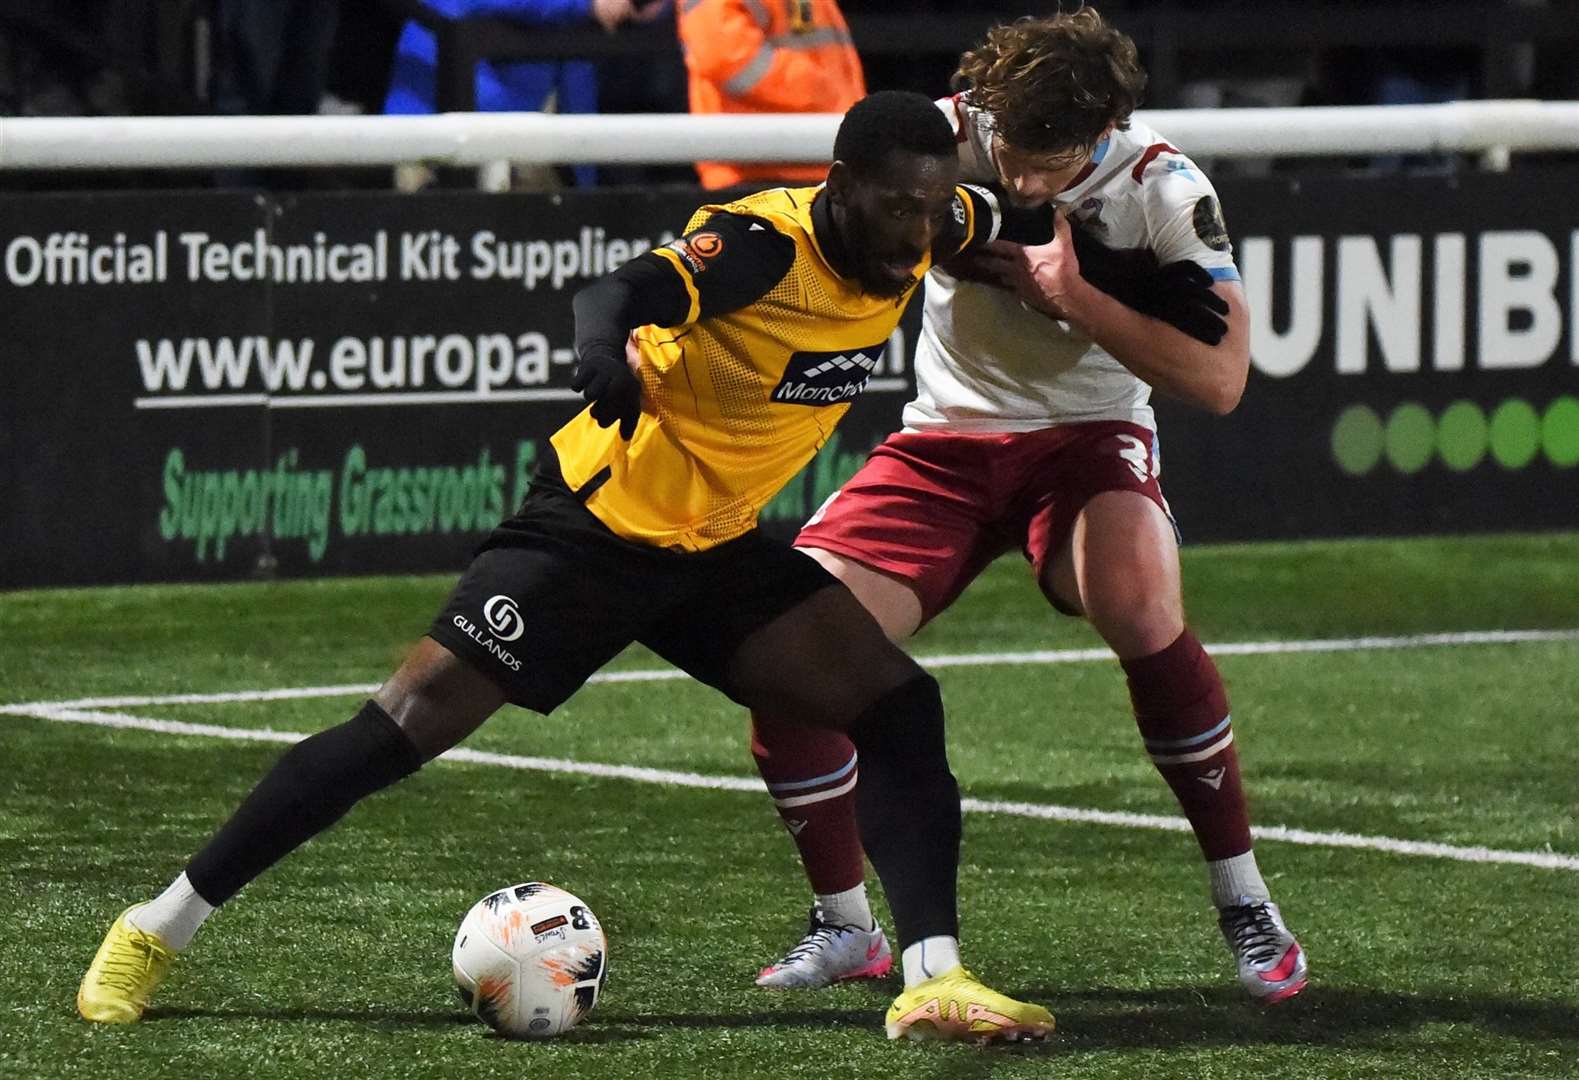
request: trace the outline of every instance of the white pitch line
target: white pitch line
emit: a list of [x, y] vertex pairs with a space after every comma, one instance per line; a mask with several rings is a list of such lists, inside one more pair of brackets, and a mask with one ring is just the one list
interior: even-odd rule
[[[110, 709], [157, 705], [221, 704], [371, 695], [379, 689], [380, 683], [367, 683], [272, 689], [257, 689], [228, 692], [118, 696], [18, 703], [14, 705], [0, 705], [0, 712], [54, 707], [95, 709], [106, 708]], [[593, 675], [588, 683], [614, 683], [681, 680], [689, 677], [684, 672], [671, 668], [663, 669], [604, 672]]]
[[[1546, 869], [1579, 871], [1579, 856], [1464, 846], [1337, 832], [1321, 832], [1278, 826], [1253, 827], [1254, 838], [1311, 846], [1365, 849], [1397, 854], [1487, 864], [1520, 865]], [[523, 770], [575, 775], [681, 787], [766, 793], [761, 779], [496, 753], [457, 748], [442, 755], [444, 759]], [[0, 714], [54, 721], [191, 736], [290, 744], [308, 737], [303, 733], [181, 722], [61, 706], [0, 706]], [[1106, 811], [1056, 805], [965, 798], [961, 800], [964, 811], [1058, 821], [1179, 832], [1190, 832], [1190, 824], [1181, 817]]]
[[[1540, 868], [1579, 871], [1579, 857], [1551, 852], [1519, 851], [1406, 840], [1389, 837], [1336, 832], [1322, 832], [1279, 826], [1253, 826], [1251, 830], [1254, 839], [1286, 842], [1308, 846], [1366, 849], [1404, 855], [1439, 858], [1465, 862], [1522, 865]], [[1180, 832], [1192, 831], [1189, 822], [1181, 817], [1114, 812], [1042, 804], [964, 799], [961, 803], [967, 810], [1032, 818]]]
[[263, 728], [241, 728], [139, 717], [128, 714], [84, 709], [63, 705], [55, 706], [45, 703], [36, 705], [0, 706], [0, 714], [121, 729], [147, 730], [164, 734], [197, 736], [236, 740], [279, 743], [293, 743], [305, 738], [306, 734]]
[[[1543, 642], [1579, 641], [1579, 629], [1567, 630], [1485, 631], [1327, 639], [1207, 644], [1207, 650], [1217, 656], [1291, 654]], [[104, 697], [28, 702], [0, 706], [0, 713], [47, 708], [113, 709], [154, 705], [230, 703], [367, 695], [376, 691], [379, 684], [346, 684], [329, 686], [247, 690], [227, 692]], [[917, 662], [930, 669], [1000, 665], [1008, 666], [1110, 661], [1115, 655], [1106, 648], [1076, 649], [917, 656]], [[591, 677], [589, 684], [680, 680], [689, 676], [675, 668], [599, 672]]]
[[[1207, 651], [1216, 656], [1292, 654], [1542, 642], [1579, 641], [1579, 629], [1562, 630], [1483, 631], [1347, 638], [1206, 644]], [[1043, 664], [1113, 660], [1114, 654], [1106, 648], [1068, 650], [1011, 652], [928, 656], [915, 658], [925, 667], [938, 668], [990, 665]]]

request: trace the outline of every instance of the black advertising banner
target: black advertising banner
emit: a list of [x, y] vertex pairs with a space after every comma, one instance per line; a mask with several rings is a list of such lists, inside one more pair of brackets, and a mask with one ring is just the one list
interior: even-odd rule
[[[479, 536], [519, 501], [544, 439], [579, 406], [569, 387], [574, 289], [680, 230], [701, 198], [690, 192], [565, 193], [561, 195], [361, 194], [260, 197], [241, 194], [18, 196], [0, 198], [0, 586], [459, 569]], [[1225, 419], [1157, 401], [1166, 490], [1188, 538], [1206, 540], [1579, 526], [1579, 214], [1569, 208], [1579, 171], [1506, 175], [1230, 181], [1218, 185], [1251, 307], [1254, 370], [1242, 405]], [[896, 424], [908, 392], [914, 309], [834, 441], [767, 511], [765, 524], [789, 534]]]
[[1218, 419], [1156, 401], [1164, 462], [1163, 483], [1187, 538], [1222, 540], [1570, 528], [1579, 527], [1579, 207], [1579, 171], [1569, 168], [1455, 176], [1244, 181], [1218, 184], [1251, 312], [1253, 367], [1244, 399], [1234, 414]]
[[226, 537], [224, 559], [214, 558], [221, 538], [204, 536], [201, 558], [175, 552], [174, 536], [197, 533], [193, 500], [164, 501], [161, 472], [167, 451], [178, 471], [185, 461], [225, 460], [232, 468], [261, 461], [268, 444], [268, 413], [261, 393], [235, 394], [225, 407], [202, 412], [142, 408], [150, 382], [195, 387], [211, 372], [237, 361], [231, 355], [172, 355], [168, 341], [236, 342], [263, 341], [272, 330], [270, 290], [204, 280], [195, 237], [248, 237], [269, 224], [270, 208], [250, 196], [193, 195], [178, 197], [36, 197], [0, 199], [0, 407], [4, 521], [0, 544], [0, 585], [151, 580], [231, 574], [253, 565], [261, 549], [257, 541]]
[[[4, 310], [3, 441], [6, 515], [0, 537], [0, 586], [462, 568], [478, 538], [520, 501], [544, 441], [581, 403], [567, 387], [573, 365], [571, 297], [577, 288], [682, 230], [701, 196], [684, 192], [495, 196], [465, 193], [407, 196], [357, 194], [270, 198], [217, 194], [0, 198], [0, 304]], [[895, 425], [907, 394], [905, 330], [899, 331], [835, 439], [765, 512], [765, 523], [789, 535]]]

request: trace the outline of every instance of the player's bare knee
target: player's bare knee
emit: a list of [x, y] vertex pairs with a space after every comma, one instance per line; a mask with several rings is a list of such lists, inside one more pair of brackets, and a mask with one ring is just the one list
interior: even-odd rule
[[459, 743], [503, 704], [503, 693], [491, 680], [431, 639], [423, 639], [401, 666], [376, 692], [373, 699], [395, 722], [427, 760]]
[[1160, 651], [1177, 639], [1184, 626], [1182, 608], [1175, 597], [1162, 593], [1148, 594], [1127, 589], [1123, 589], [1088, 598], [1088, 617], [1093, 626], [1114, 651], [1122, 658], [1146, 656]]
[[393, 719], [402, 732], [418, 750], [424, 761], [430, 760], [453, 746], [460, 739], [447, 737], [442, 707], [423, 695], [406, 690], [392, 691], [387, 683], [374, 697], [374, 701]]

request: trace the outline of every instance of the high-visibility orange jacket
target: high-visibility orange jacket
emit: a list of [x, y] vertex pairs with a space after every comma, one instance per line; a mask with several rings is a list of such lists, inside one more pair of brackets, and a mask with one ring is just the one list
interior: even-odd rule
[[[843, 112], [867, 93], [860, 63], [836, 0], [677, 0], [678, 28], [689, 76], [689, 101], [691, 113]], [[824, 178], [827, 167], [776, 163], [696, 163], [702, 186], [711, 189], [759, 179], [814, 184]]]

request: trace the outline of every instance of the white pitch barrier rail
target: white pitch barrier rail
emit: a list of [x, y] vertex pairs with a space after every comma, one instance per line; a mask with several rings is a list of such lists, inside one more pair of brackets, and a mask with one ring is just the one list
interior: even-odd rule
[[[461, 113], [430, 116], [360, 116], [0, 118], [0, 170], [72, 169], [367, 166], [420, 162], [440, 165], [479, 166], [505, 160], [523, 163], [687, 163], [697, 160], [828, 161], [839, 116], [827, 114], [727, 116], [652, 115], [551, 115], [535, 113]], [[1517, 101], [1463, 102], [1429, 105], [1143, 111], [1137, 115], [1196, 157], [1250, 157], [1446, 153], [1478, 154], [1495, 167], [1517, 152], [1579, 150], [1579, 102]]]

